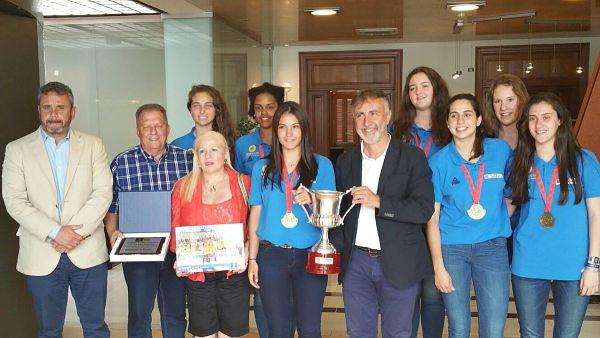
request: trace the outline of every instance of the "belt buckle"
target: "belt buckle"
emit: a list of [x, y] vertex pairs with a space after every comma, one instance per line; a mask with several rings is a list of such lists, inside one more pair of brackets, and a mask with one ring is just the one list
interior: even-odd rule
[[381, 254], [377, 251], [380, 251], [375, 249], [369, 248], [367, 248], [367, 252], [369, 256], [374, 258], [379, 257], [380, 257]]

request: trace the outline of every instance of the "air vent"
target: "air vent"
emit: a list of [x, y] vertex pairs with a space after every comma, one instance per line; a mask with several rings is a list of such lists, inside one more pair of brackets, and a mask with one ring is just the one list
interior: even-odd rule
[[388, 27], [386, 28], [359, 28], [355, 29], [355, 30], [358, 35], [369, 36], [384, 36], [397, 35], [399, 30], [395, 27]]

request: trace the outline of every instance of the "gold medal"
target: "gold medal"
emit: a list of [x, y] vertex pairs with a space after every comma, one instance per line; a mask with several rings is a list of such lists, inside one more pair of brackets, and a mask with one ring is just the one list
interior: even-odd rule
[[542, 177], [538, 169], [534, 165], [533, 169], [538, 187], [544, 204], [544, 212], [538, 219], [542, 227], [548, 229], [553, 227], [555, 223], [555, 217], [550, 213], [552, 205], [554, 193], [558, 175], [558, 166], [554, 166], [553, 172], [548, 191], [547, 194], [542, 180]]
[[547, 228], [552, 228], [555, 222], [555, 218], [554, 217], [551, 213], [547, 212], [545, 212], [539, 217], [539, 221], [542, 227]]
[[486, 211], [481, 204], [477, 203], [475, 203], [471, 205], [471, 206], [467, 211], [468, 216], [472, 219], [477, 220], [481, 219], [486, 215]]
[[282, 225], [287, 228], [293, 228], [297, 225], [298, 221], [297, 217], [292, 213], [290, 212], [286, 212], [282, 218], [281, 221]]

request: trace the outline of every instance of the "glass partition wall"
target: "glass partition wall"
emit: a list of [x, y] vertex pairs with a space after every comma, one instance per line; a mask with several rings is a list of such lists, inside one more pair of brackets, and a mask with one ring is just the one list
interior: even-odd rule
[[73, 125], [76, 129], [100, 136], [105, 142], [109, 158], [138, 142], [135, 132], [135, 110], [141, 105], [147, 103], [159, 103], [167, 108], [171, 129], [170, 140], [187, 132], [192, 128], [193, 122], [186, 107], [188, 91], [193, 84], [207, 84], [215, 86], [222, 93], [236, 124], [248, 113], [247, 91], [252, 85], [271, 80], [272, 50], [269, 46], [253, 39], [230, 26], [222, 20], [208, 16], [195, 18], [174, 18], [154, 16], [142, 22], [120, 22], [117, 17], [110, 23], [79, 21], [68, 22], [63, 19], [60, 24], [45, 24], [43, 32], [45, 81], [62, 81], [73, 88], [78, 112]]

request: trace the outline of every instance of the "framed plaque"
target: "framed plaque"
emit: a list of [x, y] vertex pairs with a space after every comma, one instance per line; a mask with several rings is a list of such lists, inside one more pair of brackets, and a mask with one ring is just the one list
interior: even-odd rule
[[181, 226], [175, 228], [176, 249], [177, 261], [177, 269], [182, 272], [202, 272], [217, 271], [238, 270], [245, 269], [246, 263], [244, 255], [244, 250], [243, 225], [240, 223], [232, 224], [205, 225], [193, 226]]
[[165, 241], [165, 237], [127, 237], [121, 241], [119, 246], [116, 251], [116, 254], [121, 255], [141, 254], [142, 255], [152, 255], [159, 254], [163, 245]]

